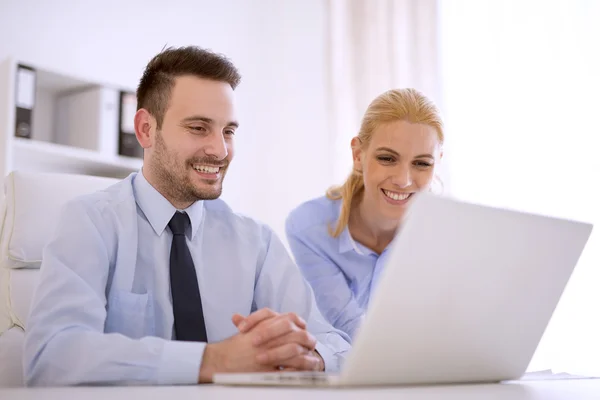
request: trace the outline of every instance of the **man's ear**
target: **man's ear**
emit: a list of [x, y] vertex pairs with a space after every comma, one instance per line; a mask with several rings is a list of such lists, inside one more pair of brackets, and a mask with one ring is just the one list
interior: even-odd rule
[[152, 147], [153, 138], [153, 134], [155, 130], [156, 125], [156, 121], [154, 117], [145, 109], [141, 108], [136, 113], [134, 119], [134, 125], [136, 137], [142, 148], [146, 149]]
[[362, 172], [363, 167], [362, 164], [363, 152], [361, 139], [355, 136], [351, 141], [351, 145], [353, 160], [353, 167], [354, 171], [358, 172]]

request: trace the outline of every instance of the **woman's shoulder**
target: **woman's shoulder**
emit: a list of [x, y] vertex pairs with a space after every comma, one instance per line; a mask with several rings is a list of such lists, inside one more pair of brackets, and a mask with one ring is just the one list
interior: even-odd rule
[[340, 212], [341, 200], [333, 200], [325, 196], [320, 196], [309, 200], [302, 203], [296, 207], [291, 211], [286, 219], [286, 232], [289, 234], [298, 234], [305, 231], [314, 229], [321, 230], [323, 227], [327, 233], [327, 227], [336, 222]]

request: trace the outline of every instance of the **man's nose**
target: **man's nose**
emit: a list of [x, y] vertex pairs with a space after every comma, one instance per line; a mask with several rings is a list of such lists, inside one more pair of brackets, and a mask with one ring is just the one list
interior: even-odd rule
[[212, 156], [219, 160], [225, 159], [228, 155], [228, 149], [226, 144], [225, 139], [223, 134], [219, 132], [214, 132], [207, 137], [207, 143], [205, 147], [205, 153], [210, 156]]

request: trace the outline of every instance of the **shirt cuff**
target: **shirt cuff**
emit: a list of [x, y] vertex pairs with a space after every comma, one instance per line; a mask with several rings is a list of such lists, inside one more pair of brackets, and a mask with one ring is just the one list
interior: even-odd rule
[[204, 351], [207, 343], [199, 342], [192, 342], [174, 341], [170, 340], [165, 342], [162, 352], [159, 368], [157, 374], [157, 384], [162, 385], [189, 385], [198, 383], [199, 373]]
[[315, 349], [319, 354], [323, 360], [325, 369], [325, 372], [334, 372], [336, 373], [340, 371], [339, 358], [335, 354], [329, 347], [325, 345], [318, 341]]

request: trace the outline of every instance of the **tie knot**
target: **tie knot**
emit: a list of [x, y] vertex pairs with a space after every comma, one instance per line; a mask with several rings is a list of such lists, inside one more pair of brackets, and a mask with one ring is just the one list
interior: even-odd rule
[[175, 212], [168, 225], [174, 235], [185, 235], [186, 229], [190, 223], [189, 216], [184, 212]]

